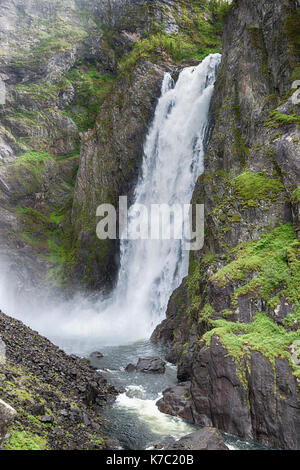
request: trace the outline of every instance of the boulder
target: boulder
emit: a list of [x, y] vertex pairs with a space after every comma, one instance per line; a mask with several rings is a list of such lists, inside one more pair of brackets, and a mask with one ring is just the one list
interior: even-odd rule
[[156, 444], [155, 448], [159, 449], [170, 450], [190, 450], [194, 451], [203, 450], [228, 450], [228, 449], [223, 440], [221, 433], [217, 429], [213, 428], [205, 427], [185, 436], [180, 439], [176, 441], [172, 438], [168, 438], [160, 444]]
[[97, 370], [101, 368], [101, 362], [100, 362], [103, 357], [103, 354], [100, 352], [96, 351], [96, 352], [91, 353], [88, 359], [89, 362], [92, 367]]
[[125, 369], [125, 371], [129, 373], [134, 372], [136, 371], [136, 367], [135, 365], [130, 363], [130, 364], [127, 365]]
[[150, 357], [148, 358], [139, 358], [136, 368], [137, 371], [139, 372], [151, 374], [161, 374], [165, 373], [165, 367], [166, 363], [158, 357]]
[[156, 404], [159, 410], [163, 413], [182, 418], [188, 421], [193, 421], [192, 406], [191, 394], [190, 390], [191, 384], [190, 382], [183, 382], [175, 386], [167, 389], [163, 393], [163, 398], [159, 400]]
[[97, 351], [92, 353], [91, 352], [90, 358], [102, 359], [104, 357], [102, 353]]
[[9, 405], [0, 399], [0, 449], [1, 447], [4, 439], [7, 433], [9, 427], [15, 418], [17, 414], [14, 408], [13, 408]]

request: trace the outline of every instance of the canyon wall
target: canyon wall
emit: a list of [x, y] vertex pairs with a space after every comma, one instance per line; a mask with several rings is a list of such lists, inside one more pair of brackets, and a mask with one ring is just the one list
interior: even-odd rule
[[[169, 347], [169, 359], [178, 365], [179, 380], [188, 382], [189, 410], [197, 424], [216, 426], [224, 431], [277, 447], [295, 449], [300, 447], [299, 361], [300, 325], [299, 284], [300, 261], [299, 242], [300, 110], [296, 90], [291, 86], [300, 76], [299, 24], [300, 12], [298, 1], [251, 1], [239, 0], [234, 2], [226, 21], [223, 39], [223, 57], [211, 110], [215, 125], [206, 154], [204, 174], [200, 177], [195, 189], [193, 203], [205, 203], [205, 243], [202, 252], [191, 252], [189, 275], [170, 300], [166, 319], [153, 334], [153, 341], [165, 344]], [[172, 411], [173, 393], [166, 393], [162, 408]]]

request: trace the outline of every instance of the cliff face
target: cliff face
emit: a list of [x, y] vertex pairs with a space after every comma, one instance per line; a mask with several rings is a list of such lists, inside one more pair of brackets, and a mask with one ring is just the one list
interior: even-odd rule
[[83, 279], [89, 287], [101, 289], [105, 286], [111, 286], [117, 273], [118, 265], [118, 242], [111, 240], [98, 240], [96, 233], [96, 210], [98, 205], [106, 203], [118, 208], [118, 197], [126, 195], [131, 197], [136, 183], [143, 154], [143, 144], [161, 87], [162, 80], [165, 72], [172, 69], [167, 64], [157, 65], [145, 60], [137, 66], [130, 75], [124, 75], [117, 80], [110, 96], [103, 105], [97, 120], [95, 128], [85, 134], [81, 147], [80, 166], [77, 178], [72, 213], [72, 221], [75, 233], [76, 259], [73, 274], [78, 279]]
[[[105, 245], [91, 249], [97, 242], [87, 229], [95, 226], [97, 205], [106, 201], [112, 187], [115, 194], [123, 194], [133, 187], [142, 153], [142, 145], [160, 89], [160, 83], [164, 69], [147, 63], [120, 78], [115, 88], [111, 87], [120, 73], [119, 61], [130, 52], [134, 43], [147, 33], [155, 19], [168, 27], [172, 19], [158, 8], [149, 7], [152, 2], [123, 0], [98, 2], [86, 0], [50, 1], [37, 0], [33, 1], [1, 2], [0, 11], [1, 36], [0, 73], [1, 96], [0, 115], [0, 203], [1, 221], [0, 234], [1, 256], [8, 270], [16, 273], [21, 290], [45, 281], [55, 286], [69, 283], [70, 278], [98, 288], [102, 284], [111, 281], [116, 269], [106, 267], [113, 264], [118, 247]], [[93, 131], [85, 132], [93, 128], [100, 108], [107, 95], [107, 100], [99, 117], [94, 133], [96, 140], [91, 137]], [[81, 145], [83, 141], [78, 182], [75, 188]], [[88, 160], [91, 153], [95, 155], [93, 169]], [[115, 147], [109, 149], [108, 137]], [[120, 155], [120, 162], [116, 164], [115, 155]], [[125, 181], [125, 190], [119, 180]]]
[[8, 267], [17, 273], [19, 285], [24, 287], [24, 277], [30, 278], [35, 286], [47, 279], [46, 284], [82, 286], [94, 289], [110, 289], [117, 274], [119, 249], [117, 243], [98, 240], [95, 233], [97, 205], [108, 202], [117, 204], [119, 195], [131, 195], [136, 182], [142, 157], [143, 142], [153, 115], [164, 72], [177, 70], [182, 60], [194, 58], [199, 60], [220, 47], [221, 16], [208, 11], [196, 1], [179, 1], [120, 0], [97, 2], [90, 0], [46, 0], [2, 2], [0, 8], [1, 37], [0, 74], [1, 105], [0, 110], [0, 190], [2, 223], [0, 229], [0, 247], [4, 245]]
[[[191, 397], [190, 406], [194, 420], [199, 424], [216, 426], [225, 431], [278, 447], [294, 449], [299, 448], [300, 411], [299, 394], [300, 295], [299, 286], [299, 187], [300, 165], [299, 137], [300, 109], [291, 85], [299, 76], [299, 25], [300, 11], [297, 2], [263, 1], [251, 2], [240, 0], [235, 2], [227, 18], [223, 40], [223, 57], [212, 105], [212, 114], [215, 124], [206, 155], [205, 172], [196, 185], [193, 202], [204, 202], [206, 211], [205, 244], [203, 251], [191, 254], [189, 275], [170, 300], [166, 320], [154, 331], [153, 340], [168, 345], [170, 349], [169, 358], [178, 364], [178, 378], [189, 383]], [[163, 406], [170, 409], [167, 394]]]

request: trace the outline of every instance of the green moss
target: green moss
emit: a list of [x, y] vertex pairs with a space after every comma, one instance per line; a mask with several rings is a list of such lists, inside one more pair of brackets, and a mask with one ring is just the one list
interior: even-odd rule
[[276, 110], [274, 110], [270, 112], [270, 116], [268, 120], [265, 122], [265, 126], [269, 127], [278, 128], [284, 125], [296, 124], [300, 127], [300, 116], [295, 113], [296, 114], [283, 114]]
[[297, 62], [300, 57], [300, 14], [299, 9], [295, 9], [290, 16], [285, 19], [284, 30], [289, 42], [289, 53], [293, 62], [293, 58]]
[[25, 431], [13, 431], [9, 440], [7, 444], [5, 444], [4, 450], [45, 450], [47, 445], [47, 440], [42, 437], [38, 435], [35, 435]]
[[199, 291], [199, 285], [202, 277], [200, 272], [200, 268], [199, 264], [195, 262], [192, 274], [189, 275], [186, 280], [186, 285], [188, 293], [189, 299], [189, 304], [188, 315], [192, 315], [194, 313], [198, 313], [200, 309], [201, 303], [201, 295]]
[[32, 150], [25, 153], [18, 157], [17, 161], [16, 159], [16, 164], [21, 164], [23, 163], [35, 165], [42, 163], [47, 159], [50, 158], [50, 159], [54, 159], [54, 157], [50, 154], [46, 152], [36, 151]]
[[259, 50], [261, 54], [262, 60], [262, 72], [264, 76], [268, 79], [268, 56], [266, 47], [263, 34], [263, 30], [260, 28], [252, 26], [248, 26], [249, 34], [250, 32], [252, 42], [255, 48]]
[[300, 187], [297, 187], [293, 192], [291, 197], [291, 201], [293, 205], [295, 205], [299, 203], [300, 203]]
[[283, 323], [285, 327], [294, 328], [300, 329], [300, 308], [298, 307], [294, 313], [288, 315], [283, 321]]
[[[94, 127], [95, 121], [101, 105], [105, 98], [111, 90], [115, 77], [107, 74], [101, 75], [94, 64], [80, 63], [70, 70], [65, 79], [66, 83], [72, 83], [76, 91], [76, 104], [71, 106], [67, 109], [66, 114], [71, 117], [81, 132], [85, 131]], [[60, 84], [62, 87], [64, 82]]]
[[238, 246], [231, 252], [235, 259], [212, 276], [211, 280], [217, 280], [220, 286], [226, 286], [228, 282], [233, 281], [242, 285], [235, 290], [233, 298], [233, 307], [237, 308], [237, 300], [239, 296], [251, 293], [253, 298], [257, 297], [263, 298], [270, 309], [275, 309], [280, 303], [280, 298], [284, 296], [289, 302], [294, 304], [299, 308], [300, 288], [300, 266], [299, 251], [300, 245], [290, 223], [286, 225], [282, 225], [268, 233], [264, 234], [260, 240], [246, 243]]
[[240, 175], [233, 180], [233, 186], [240, 200], [244, 205], [251, 206], [257, 206], [259, 200], [270, 200], [275, 202], [278, 198], [280, 194], [285, 190], [283, 184], [279, 179], [271, 178], [266, 175], [262, 173], [255, 173], [248, 171], [246, 171]]
[[203, 336], [203, 339], [209, 347], [213, 335], [217, 335], [221, 342], [235, 362], [238, 367], [239, 374], [243, 376], [243, 383], [245, 384], [244, 358], [249, 356], [252, 351], [257, 351], [262, 353], [270, 362], [275, 369], [276, 358], [287, 359], [292, 367], [295, 375], [300, 378], [300, 367], [295, 365], [292, 360], [291, 355], [288, 349], [293, 342], [300, 339], [300, 330], [293, 332], [287, 332], [285, 328], [278, 325], [264, 313], [257, 313], [252, 323], [245, 324], [230, 322], [223, 319], [212, 321], [214, 328]]
[[229, 7], [227, 1], [211, 2], [201, 2], [193, 1], [193, 6], [192, 11], [186, 9], [184, 5], [172, 12], [176, 21], [179, 26], [179, 33], [175, 34], [166, 34], [162, 32], [162, 28], [156, 27], [148, 37], [144, 38], [136, 43], [133, 49], [125, 59], [120, 61], [119, 65], [121, 72], [125, 73], [133, 69], [139, 60], [143, 58], [153, 59], [158, 58], [161, 53], [165, 52], [169, 54], [175, 63], [189, 59], [203, 60], [210, 53], [221, 52], [221, 42], [223, 22]]

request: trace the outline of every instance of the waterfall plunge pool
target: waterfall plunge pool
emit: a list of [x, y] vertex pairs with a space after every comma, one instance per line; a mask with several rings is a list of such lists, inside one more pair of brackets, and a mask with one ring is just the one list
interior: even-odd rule
[[[183, 420], [161, 413], [155, 404], [162, 396], [162, 391], [177, 384], [177, 367], [167, 363], [165, 374], [145, 374], [137, 372], [129, 373], [125, 371], [125, 367], [130, 363], [136, 364], [139, 357], [152, 357], [157, 356], [163, 359], [166, 351], [164, 347], [153, 344], [149, 341], [141, 341], [121, 346], [99, 348], [104, 355], [101, 359], [93, 359], [93, 364], [99, 368], [99, 372], [111, 383], [117, 387], [122, 387], [126, 391], [117, 397], [116, 402], [104, 410], [104, 415], [108, 420], [107, 432], [110, 437], [118, 441], [124, 450], [140, 450], [152, 448], [155, 444], [161, 442], [167, 435], [178, 439], [196, 430], [200, 427]], [[223, 434], [224, 440], [230, 450], [262, 450], [266, 448], [257, 443], [244, 441], [234, 436]]]

